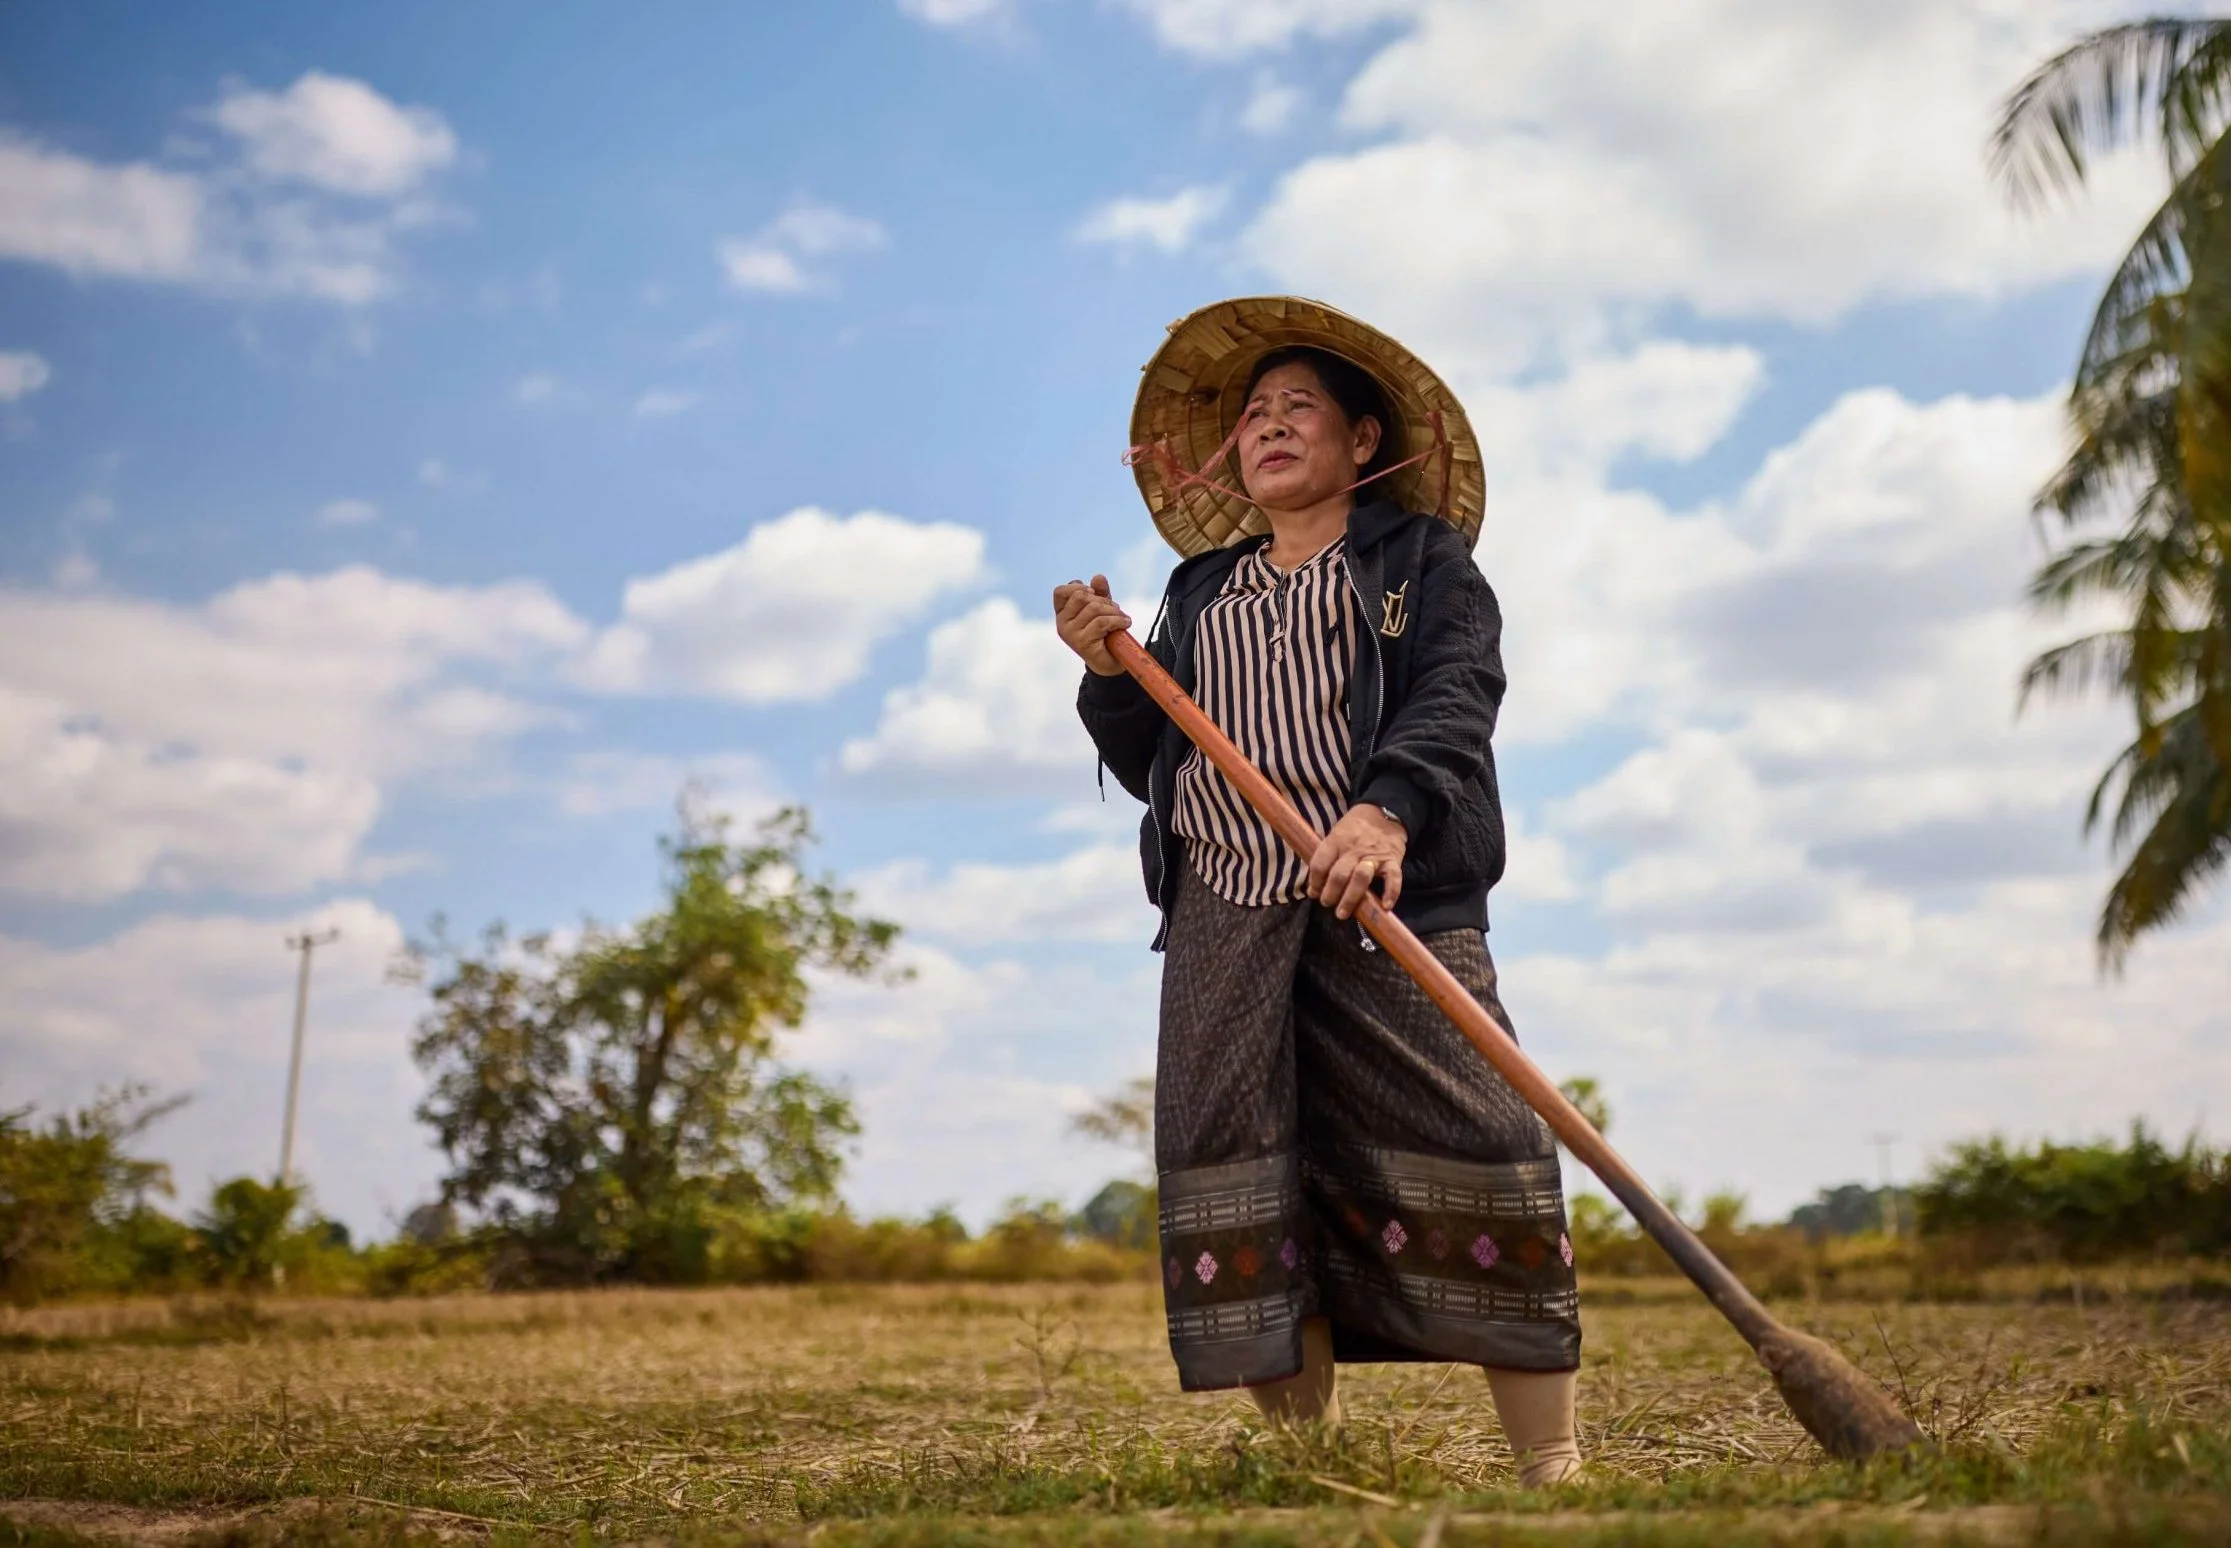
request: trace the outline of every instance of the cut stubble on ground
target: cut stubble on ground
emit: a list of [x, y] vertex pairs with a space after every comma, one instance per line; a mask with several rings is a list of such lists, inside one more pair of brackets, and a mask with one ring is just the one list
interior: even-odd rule
[[1802, 1318], [1889, 1386], [1939, 1443], [1930, 1454], [1858, 1468], [1828, 1464], [1783, 1408], [1749, 1351], [1705, 1308], [1680, 1294], [1590, 1310], [1580, 1412], [1591, 1480], [1558, 1496], [1519, 1492], [1478, 1373], [1451, 1367], [1361, 1367], [1343, 1373], [1350, 1426], [1339, 1436], [1269, 1434], [1240, 1397], [1176, 1393], [1152, 1286], [826, 1287], [274, 1304], [252, 1309], [66, 1308], [16, 1317], [0, 1360], [0, 1511], [17, 1539], [402, 1541], [448, 1537], [737, 1540], [1120, 1542], [1174, 1535], [1262, 1542], [1892, 1542], [2223, 1541], [2231, 1527], [2231, 1306], [2216, 1302], [1802, 1308]]

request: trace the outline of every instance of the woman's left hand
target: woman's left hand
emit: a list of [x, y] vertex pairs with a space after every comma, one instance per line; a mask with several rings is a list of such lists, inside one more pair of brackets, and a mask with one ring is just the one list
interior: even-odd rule
[[1309, 862], [1309, 893], [1319, 902], [1334, 909], [1340, 919], [1350, 918], [1376, 881], [1381, 888], [1381, 902], [1391, 909], [1400, 897], [1407, 834], [1402, 825], [1375, 806], [1357, 806], [1350, 809], [1319, 844]]

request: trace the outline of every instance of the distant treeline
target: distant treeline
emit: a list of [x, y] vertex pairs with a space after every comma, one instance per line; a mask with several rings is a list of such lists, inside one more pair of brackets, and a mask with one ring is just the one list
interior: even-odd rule
[[[0, 1297], [19, 1304], [60, 1297], [221, 1289], [392, 1295], [584, 1282], [706, 1284], [814, 1281], [1109, 1280], [1152, 1273], [1155, 1201], [1151, 1187], [1117, 1180], [1074, 1214], [1051, 1202], [1017, 1202], [980, 1233], [943, 1211], [920, 1219], [863, 1220], [832, 1206], [757, 1208], [706, 1202], [649, 1221], [624, 1276], [551, 1256], [546, 1240], [436, 1204], [413, 1211], [393, 1240], [362, 1245], [308, 1208], [300, 1190], [241, 1177], [223, 1184], [183, 1219], [157, 1206], [170, 1189], [163, 1167], [132, 1155], [136, 1136], [166, 1109], [129, 1092], [40, 1122], [28, 1108], [0, 1114]], [[2139, 1125], [2121, 1142], [2019, 1147], [1995, 1137], [1955, 1146], [1917, 1187], [1892, 1194], [1855, 1185], [1829, 1190], [1782, 1223], [1750, 1223], [1741, 1197], [1717, 1194], [1692, 1215], [1706, 1239], [1766, 1293], [1819, 1291], [1893, 1265], [1924, 1288], [1994, 1264], [2076, 1264], [2231, 1255], [2231, 1157], [2191, 1139], [2172, 1149]], [[1572, 1230], [1584, 1273], [1599, 1280], [1672, 1273], [1661, 1253], [1601, 1198], [1574, 1196]]]
[[[777, 1038], [806, 1014], [809, 972], [888, 978], [895, 925], [855, 913], [850, 893], [806, 864], [812, 833], [803, 811], [780, 812], [747, 837], [685, 801], [679, 830], [663, 842], [664, 901], [632, 926], [513, 938], [499, 924], [463, 943], [436, 927], [397, 967], [427, 995], [412, 1051], [428, 1082], [418, 1110], [446, 1161], [438, 1200], [413, 1211], [392, 1240], [360, 1245], [286, 1180], [230, 1179], [181, 1216], [166, 1169], [136, 1154], [144, 1131], [175, 1106], [129, 1090], [67, 1115], [0, 1110], [0, 1297], [19, 1303], [68, 1296], [220, 1289], [389, 1294], [593, 1284], [708, 1284], [794, 1281], [1104, 1279], [1153, 1274], [1156, 1202], [1151, 1186], [1119, 1179], [1073, 1215], [1051, 1202], [1018, 1200], [979, 1234], [945, 1211], [920, 1219], [857, 1220], [839, 1202], [844, 1153], [861, 1128], [846, 1092], [777, 1062]], [[1954, 1147], [1911, 1192], [1834, 1188], [1781, 1224], [1751, 1224], [1740, 1196], [1709, 1197], [1695, 1219], [1706, 1239], [1768, 1294], [1879, 1285], [1884, 1264], [1926, 1289], [1993, 1264], [2203, 1256], [2231, 1252], [2231, 1164], [2193, 1138], [2174, 1151], [2139, 1126], [2123, 1142], [2017, 1148], [1996, 1137]], [[1606, 1201], [1575, 1191], [1571, 1226], [1583, 1273], [1601, 1278], [1671, 1273], [1671, 1263]], [[1081, 1133], [1151, 1155], [1152, 1085], [1140, 1080], [1078, 1118]], [[1601, 1129], [1611, 1116], [1598, 1082], [1576, 1077], [1565, 1089]]]
[[[1708, 1198], [1694, 1222], [1707, 1243], [1758, 1288], [1769, 1294], [1818, 1293], [1869, 1286], [1933, 1295], [1964, 1293], [1982, 1270], [2024, 1265], [2079, 1269], [2108, 1263], [2231, 1258], [2231, 1153], [2211, 1149], [2194, 1136], [2172, 1150], [2139, 1122], [2123, 1141], [2017, 1146], [1998, 1136], [1955, 1144], [1912, 1189], [1879, 1189], [1853, 1183], [1826, 1190], [1779, 1225], [1750, 1222], [1739, 1195]], [[1597, 1276], [1651, 1276], [1675, 1273], [1670, 1261], [1619, 1212], [1600, 1198], [1584, 1195], [1573, 1200], [1573, 1235], [1583, 1268]]]
[[2231, 1154], [2209, 1150], [2194, 1136], [2170, 1151], [2141, 1124], [2133, 1124], [2127, 1144], [2041, 1145], [2031, 1149], [2014, 1148], [1998, 1137], [1960, 1144], [1915, 1194], [1919, 1228], [1925, 1236], [1965, 1239], [1990, 1256], [2054, 1255], [2075, 1262], [2095, 1262], [2139, 1254], [2223, 1255], [2231, 1252]]
[[217, 1185], [204, 1205], [180, 1218], [156, 1204], [172, 1192], [167, 1168], [129, 1153], [139, 1133], [170, 1108], [129, 1090], [41, 1122], [28, 1107], [0, 1113], [0, 1300], [20, 1305], [57, 1298], [208, 1290], [394, 1295], [600, 1282], [696, 1284], [820, 1281], [1110, 1281], [1149, 1273], [1153, 1192], [1132, 1182], [1113, 1182], [1076, 1215], [1049, 1201], [1016, 1201], [982, 1232], [972, 1232], [948, 1210], [919, 1219], [860, 1220], [841, 1208], [703, 1206], [667, 1211], [638, 1233], [632, 1274], [598, 1276], [587, 1261], [553, 1255], [544, 1236], [489, 1220], [465, 1225], [450, 1205], [428, 1205], [412, 1211], [392, 1240], [356, 1244], [345, 1226], [315, 1213], [301, 1189], [242, 1177]]

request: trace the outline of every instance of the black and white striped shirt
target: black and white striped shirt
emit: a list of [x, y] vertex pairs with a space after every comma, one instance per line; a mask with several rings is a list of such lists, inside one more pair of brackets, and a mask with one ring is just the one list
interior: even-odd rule
[[[1348, 692], [1360, 621], [1340, 539], [1291, 572], [1280, 572], [1268, 559], [1266, 545], [1241, 558], [1222, 590], [1199, 615], [1194, 644], [1197, 702], [1320, 833], [1329, 831], [1349, 807], [1351, 740]], [[1234, 786], [1195, 748], [1177, 774], [1174, 822], [1196, 872], [1211, 889], [1233, 903], [1258, 907], [1307, 897], [1307, 865], [1246, 802]]]

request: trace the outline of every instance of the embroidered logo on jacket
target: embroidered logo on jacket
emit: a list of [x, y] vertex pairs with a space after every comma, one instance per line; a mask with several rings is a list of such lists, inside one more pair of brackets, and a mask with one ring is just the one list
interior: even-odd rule
[[1398, 638], [1405, 632], [1407, 624], [1406, 594], [1408, 582], [1404, 581], [1402, 586], [1385, 593], [1381, 634], [1388, 638]]

